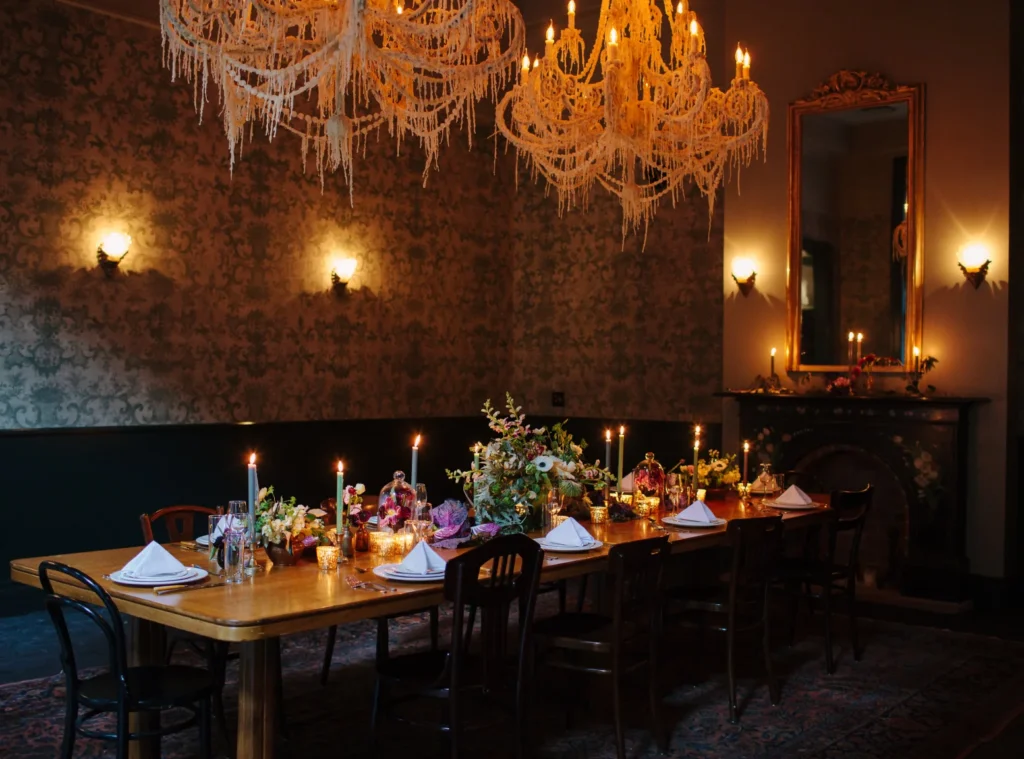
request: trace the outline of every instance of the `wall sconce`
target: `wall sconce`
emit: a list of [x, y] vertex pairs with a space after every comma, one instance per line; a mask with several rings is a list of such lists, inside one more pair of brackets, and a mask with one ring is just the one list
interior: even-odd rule
[[983, 244], [974, 243], [966, 246], [960, 250], [958, 264], [966, 280], [977, 289], [985, 281], [991, 261], [988, 256], [987, 248]]
[[732, 277], [736, 283], [741, 294], [746, 298], [755, 286], [756, 272], [754, 269], [754, 263], [750, 258], [739, 257], [732, 260]]
[[333, 267], [331, 273], [332, 288], [337, 296], [344, 295], [357, 266], [357, 260], [353, 258], [345, 258], [343, 259], [336, 259], [333, 263]]
[[112, 278], [118, 269], [120, 263], [127, 255], [132, 242], [131, 236], [120, 232], [114, 232], [105, 236], [99, 245], [97, 251], [97, 259], [100, 267], [108, 278]]

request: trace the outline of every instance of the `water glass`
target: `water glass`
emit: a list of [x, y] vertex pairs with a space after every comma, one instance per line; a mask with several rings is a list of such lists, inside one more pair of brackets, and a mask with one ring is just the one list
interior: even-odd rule
[[227, 514], [244, 514], [248, 515], [249, 511], [247, 501], [243, 500], [233, 500], [228, 502], [228, 507]]
[[666, 490], [668, 498], [672, 511], [678, 511], [681, 507], [685, 485], [684, 479], [682, 475], [677, 473], [667, 475], [667, 485]]
[[548, 500], [545, 506], [544, 520], [545, 534], [556, 526], [554, 518], [562, 509], [557, 490], [552, 490], [549, 494]]
[[209, 541], [208, 552], [208, 557], [211, 561], [215, 558], [216, 552], [215, 540], [224, 515], [217, 514], [208, 516], [208, 529], [207, 536]]
[[247, 538], [245, 530], [228, 528], [224, 533], [223, 569], [226, 583], [241, 583], [243, 578], [244, 561]]

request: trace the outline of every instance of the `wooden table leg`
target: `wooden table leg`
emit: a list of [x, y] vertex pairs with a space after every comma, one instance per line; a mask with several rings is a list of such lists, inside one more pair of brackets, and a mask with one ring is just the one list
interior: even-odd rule
[[280, 675], [280, 642], [277, 638], [241, 643], [240, 660], [240, 682], [237, 749], [236, 756], [240, 759], [274, 759], [277, 722], [277, 679]]
[[[130, 617], [130, 666], [150, 666], [163, 664], [166, 654], [166, 630], [163, 625], [149, 621]], [[129, 759], [160, 759], [160, 738], [145, 739], [129, 743]], [[160, 714], [155, 712], [131, 713], [129, 725], [132, 732], [156, 730], [160, 725]]]

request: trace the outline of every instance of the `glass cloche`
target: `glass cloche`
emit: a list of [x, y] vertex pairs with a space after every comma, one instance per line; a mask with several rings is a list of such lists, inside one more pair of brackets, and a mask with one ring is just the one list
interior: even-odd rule
[[412, 518], [416, 504], [416, 493], [414, 488], [406, 481], [404, 471], [395, 471], [393, 479], [381, 489], [378, 502], [378, 528], [396, 531], [404, 526], [406, 520]]
[[633, 470], [634, 500], [642, 495], [651, 511], [662, 507], [664, 503], [666, 477], [664, 469], [660, 463], [655, 459], [653, 452], [647, 452], [643, 462], [639, 463]]

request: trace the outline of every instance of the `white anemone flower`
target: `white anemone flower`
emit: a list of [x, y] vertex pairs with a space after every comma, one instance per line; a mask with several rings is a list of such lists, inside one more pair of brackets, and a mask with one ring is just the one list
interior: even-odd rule
[[533, 459], [532, 463], [539, 472], [545, 473], [551, 471], [556, 463], [556, 459], [553, 457], [545, 455], [541, 455]]

